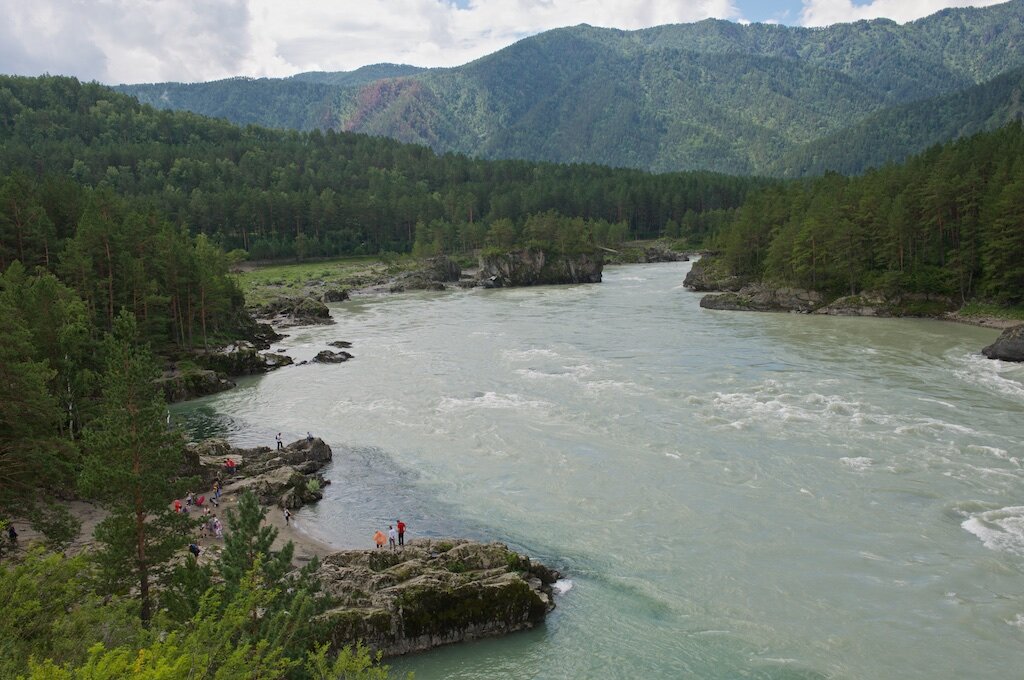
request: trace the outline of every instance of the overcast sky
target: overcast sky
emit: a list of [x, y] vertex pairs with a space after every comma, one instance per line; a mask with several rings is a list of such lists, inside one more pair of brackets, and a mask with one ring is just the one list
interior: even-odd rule
[[813, 27], [884, 16], [903, 23], [948, 7], [993, 5], [996, 0], [689, 0], [0, 0], [0, 73], [26, 75], [63, 74], [110, 84], [167, 81], [205, 81], [240, 75], [280, 77], [311, 70], [342, 71], [384, 61], [422, 66], [450, 66], [462, 64], [500, 49], [524, 37], [552, 28], [586, 23], [597, 26], [634, 29], [669, 23], [691, 22], [710, 17], [742, 22], [765, 21]]

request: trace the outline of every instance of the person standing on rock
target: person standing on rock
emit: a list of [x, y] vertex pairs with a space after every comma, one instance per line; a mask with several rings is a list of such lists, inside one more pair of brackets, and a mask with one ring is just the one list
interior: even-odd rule
[[397, 532], [393, 525], [389, 525], [388, 538], [389, 547], [393, 550], [396, 548]]
[[398, 546], [404, 546], [404, 536], [406, 528], [406, 524], [399, 519], [397, 519], [396, 524], [398, 540]]
[[278, 450], [282, 450], [283, 448], [282, 433], [278, 432], [275, 438], [276, 442], [276, 449]]
[[386, 538], [383, 532], [379, 530], [377, 530], [374, 535], [373, 538], [376, 544], [376, 548], [381, 549], [386, 541]]
[[284, 508], [283, 511], [284, 518], [286, 523], [286, 526], [290, 525], [290, 521], [291, 515], [290, 511], [288, 508]]

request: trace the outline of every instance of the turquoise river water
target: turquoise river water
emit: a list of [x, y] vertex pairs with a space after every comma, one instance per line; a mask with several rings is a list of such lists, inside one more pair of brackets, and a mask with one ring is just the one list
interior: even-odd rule
[[601, 285], [413, 294], [345, 302], [331, 307], [338, 325], [295, 329], [279, 346], [298, 360], [310, 358], [332, 340], [350, 340], [355, 358], [345, 364], [296, 366], [244, 381], [233, 391], [178, 406], [174, 413], [198, 435], [222, 434], [238, 445], [272, 445], [277, 430], [289, 441], [312, 431], [336, 452], [324, 501], [296, 513], [300, 529], [342, 547], [370, 547], [372, 532], [401, 516], [413, 537], [456, 535], [506, 542], [564, 572], [556, 608], [543, 628], [391, 661], [394, 670], [415, 670], [417, 678], [507, 678], [1004, 679], [1024, 676], [1024, 366], [989, 361], [977, 354], [998, 332], [940, 322], [706, 311], [681, 284], [689, 263], [608, 267]]

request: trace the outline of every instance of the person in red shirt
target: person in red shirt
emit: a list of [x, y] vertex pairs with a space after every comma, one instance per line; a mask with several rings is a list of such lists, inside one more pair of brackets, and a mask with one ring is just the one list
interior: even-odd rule
[[400, 520], [396, 520], [396, 525], [398, 536], [398, 546], [404, 546], [404, 535], [406, 527], [405, 523]]

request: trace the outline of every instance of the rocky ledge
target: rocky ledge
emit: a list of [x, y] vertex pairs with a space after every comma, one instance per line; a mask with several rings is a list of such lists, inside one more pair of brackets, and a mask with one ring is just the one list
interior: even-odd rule
[[[329, 446], [321, 438], [303, 439], [291, 443], [279, 450], [263, 447], [248, 449], [232, 447], [226, 440], [214, 438], [186, 445], [186, 472], [187, 476], [198, 476], [208, 483], [217, 478], [223, 478], [225, 494], [238, 493], [248, 489], [253, 491], [262, 504], [294, 509], [321, 499], [323, 487], [330, 483], [320, 472], [332, 459], [333, 455]], [[236, 464], [235, 472], [226, 478], [224, 464], [230, 457]]]
[[271, 322], [274, 327], [281, 328], [304, 325], [327, 325], [335, 323], [325, 302], [333, 302], [348, 299], [348, 294], [346, 290], [324, 289], [319, 299], [302, 296], [281, 296], [263, 304], [253, 306], [251, 310], [255, 317]]
[[554, 607], [552, 585], [560, 575], [499, 543], [484, 544], [460, 539], [417, 539], [398, 550], [348, 550], [326, 556], [318, 573], [326, 590], [339, 604], [322, 616], [332, 642], [340, 646], [359, 640], [388, 657], [430, 649], [439, 646], [527, 629], [539, 624]]
[[984, 348], [982, 352], [987, 358], [1009, 361], [1020, 362], [1024, 361], [1024, 324], [1003, 330], [999, 338], [991, 345]]
[[480, 255], [478, 281], [484, 288], [490, 288], [558, 284], [595, 283], [602, 281], [603, 259], [601, 253], [583, 253], [575, 255], [555, 255], [541, 249], [527, 249], [506, 253]]

